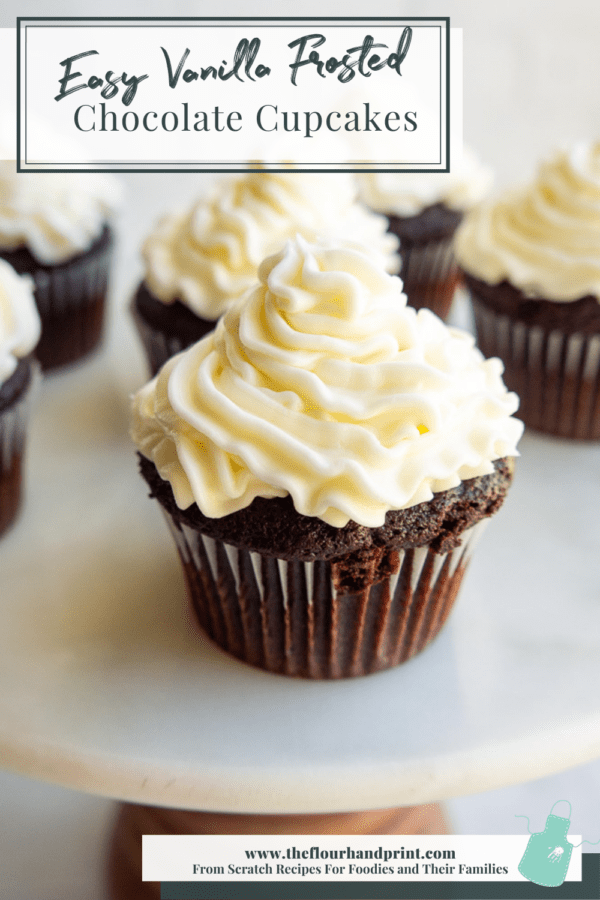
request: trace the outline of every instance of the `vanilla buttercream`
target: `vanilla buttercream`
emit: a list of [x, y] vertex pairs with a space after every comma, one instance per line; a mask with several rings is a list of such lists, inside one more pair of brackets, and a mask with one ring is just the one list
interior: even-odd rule
[[407, 307], [400, 279], [389, 275], [369, 255], [348, 247], [330, 244], [308, 244], [299, 236], [260, 266], [260, 285], [230, 307], [216, 329], [195, 345], [167, 362], [157, 377], [137, 393], [133, 402], [132, 436], [142, 454], [153, 461], [162, 477], [170, 482], [180, 509], [195, 503], [207, 517], [220, 517], [248, 506], [254, 498], [291, 495], [297, 512], [341, 528], [351, 519], [370, 528], [382, 525], [387, 511], [415, 505], [470, 478], [493, 472], [493, 460], [515, 454], [523, 423], [513, 418], [519, 400], [502, 384], [502, 363], [497, 359], [484, 360], [468, 333], [446, 327], [432, 312]]
[[560, 151], [541, 165], [534, 181], [529, 185], [509, 192], [494, 202], [488, 202], [475, 209], [464, 221], [456, 234], [455, 253], [460, 264], [467, 272], [492, 285], [506, 280], [529, 296], [564, 302], [572, 301], [591, 294], [600, 301], [600, 143], [580, 143], [569, 150]]
[[464, 148], [462, 155], [456, 162], [451, 164], [451, 171], [447, 173], [438, 172], [400, 173], [374, 171], [358, 175], [359, 195], [367, 206], [379, 212], [404, 217], [414, 217], [430, 206], [440, 203], [453, 210], [464, 212], [483, 199], [491, 188], [493, 177], [491, 169], [481, 163], [471, 150]]
[[40, 337], [41, 327], [39, 316], [33, 295], [33, 283], [29, 277], [18, 275], [8, 263], [0, 258], [0, 384], [6, 381], [15, 371], [19, 359], [24, 357], [33, 351]]
[[100, 235], [106, 223], [120, 202], [120, 185], [113, 177], [85, 172], [77, 173], [17, 173], [15, 161], [4, 159], [0, 162], [0, 249], [12, 250], [25, 246], [41, 265], [59, 264], [88, 250]]
[[145, 280], [154, 295], [166, 304], [179, 300], [201, 317], [211, 321], [218, 319], [232, 301], [242, 295], [256, 280], [259, 263], [289, 238], [298, 233], [311, 240], [321, 236], [338, 237], [367, 246], [384, 260], [389, 272], [398, 272], [400, 262], [396, 252], [399, 241], [388, 233], [386, 219], [369, 211], [356, 200], [356, 189], [350, 176], [344, 173], [273, 172], [265, 170], [226, 178], [216, 183], [207, 198], [198, 201], [189, 209], [163, 217], [144, 244], [143, 253], [146, 267]]

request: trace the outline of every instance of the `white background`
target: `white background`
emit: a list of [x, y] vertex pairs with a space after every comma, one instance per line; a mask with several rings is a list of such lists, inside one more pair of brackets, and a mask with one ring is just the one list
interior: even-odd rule
[[[451, 15], [453, 25], [464, 28], [464, 137], [496, 171], [498, 185], [528, 178], [538, 158], [559, 144], [600, 134], [598, 38], [600, 34], [600, 4], [595, 0], [575, 0], [557, 5], [543, 0], [506, 0], [502, 4], [488, 0], [393, 0], [372, 0], [368, 5], [354, 0], [306, 0], [301, 11], [306, 15]], [[106, 900], [103, 885], [103, 846], [114, 811], [112, 803], [6, 774], [0, 776], [0, 898], [8, 900]], [[525, 820], [515, 818], [516, 812], [530, 815], [532, 832], [542, 829], [553, 802], [564, 797], [573, 804], [572, 830], [593, 841], [600, 837], [600, 765], [595, 763], [537, 782], [450, 802], [448, 806], [455, 831], [464, 834], [525, 834]], [[298, 15], [297, 0], [257, 0], [251, 10], [245, 2], [141, 2], [105, 0], [101, 10], [76, 2], [13, 2], [4, 0], [0, 14], [0, 27], [12, 26], [15, 15], [241, 15]], [[153, 185], [164, 209], [171, 204], [169, 176], [154, 176]], [[149, 188], [151, 176], [129, 176], [129, 197]], [[116, 281], [131, 284], [138, 273], [124, 270], [122, 260]]]

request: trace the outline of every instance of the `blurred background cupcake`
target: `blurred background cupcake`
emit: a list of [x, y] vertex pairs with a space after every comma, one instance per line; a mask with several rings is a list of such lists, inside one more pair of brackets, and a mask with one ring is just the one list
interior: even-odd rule
[[388, 173], [375, 171], [358, 175], [360, 197], [368, 207], [387, 216], [390, 231], [400, 239], [401, 275], [409, 304], [417, 309], [429, 308], [443, 319], [447, 317], [459, 279], [459, 271], [454, 259], [452, 247], [454, 234], [466, 211], [486, 195], [492, 185], [492, 173], [468, 148], [464, 148], [461, 158], [451, 161], [451, 173]]
[[0, 163], [0, 256], [21, 274], [27, 274], [33, 279], [35, 298], [42, 322], [42, 335], [35, 353], [45, 371], [78, 361], [97, 347], [101, 340], [110, 260], [113, 242], [110, 219], [120, 199], [119, 183], [110, 176], [83, 173], [17, 173], [14, 161], [4, 157]]
[[499, 356], [506, 363], [505, 383], [521, 397], [519, 415], [529, 427], [561, 437], [600, 440], [600, 143], [582, 143], [559, 152], [541, 165], [532, 184], [506, 193], [495, 201], [483, 204], [467, 217], [456, 236], [456, 252], [473, 302], [478, 342], [484, 354]]
[[386, 219], [369, 211], [356, 201], [356, 188], [351, 177], [343, 173], [325, 174], [261, 171], [223, 178], [215, 184], [209, 194], [187, 209], [164, 216], [146, 240], [143, 249], [145, 276], [134, 298], [133, 311], [153, 375], [168, 358], [196, 341], [213, 328], [230, 303], [242, 295], [256, 281], [258, 266], [265, 257], [288, 238], [298, 233], [310, 239], [323, 235], [337, 236], [364, 244], [382, 258], [389, 272], [398, 272], [397, 239], [386, 233]]
[[298, 236], [260, 266], [258, 287], [229, 307], [214, 331], [168, 363], [134, 398], [132, 436], [142, 456], [142, 473], [165, 512], [182, 559], [189, 594], [199, 623], [220, 646], [247, 662], [277, 673], [317, 678], [358, 676], [394, 666], [418, 654], [435, 636], [448, 616], [482, 523], [500, 507], [512, 478], [512, 461], [523, 426], [513, 416], [519, 399], [504, 388], [500, 360], [484, 360], [468, 333], [448, 328], [435, 315], [407, 307], [400, 279], [387, 274], [370, 253], [336, 243], [309, 244]]
[[39, 316], [35, 305], [30, 278], [18, 276], [9, 264], [0, 259], [0, 536], [4, 533], [16, 518], [22, 493], [22, 469], [29, 398], [36, 367], [32, 354], [40, 335], [41, 328]]

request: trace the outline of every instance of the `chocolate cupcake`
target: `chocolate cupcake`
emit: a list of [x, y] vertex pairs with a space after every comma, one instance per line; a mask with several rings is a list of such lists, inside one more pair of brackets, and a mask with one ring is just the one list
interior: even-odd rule
[[16, 518], [21, 501], [23, 461], [29, 397], [37, 365], [31, 355], [40, 334], [40, 322], [33, 296], [30, 279], [20, 278], [6, 262], [0, 260], [0, 536], [4, 533]]
[[35, 353], [45, 371], [76, 362], [94, 350], [101, 341], [112, 240], [109, 217], [118, 201], [118, 187], [113, 178], [86, 173], [68, 174], [16, 173], [13, 161], [0, 162], [0, 256], [21, 274], [27, 274], [33, 279], [35, 298], [42, 322], [42, 335]]
[[447, 328], [435, 315], [407, 307], [400, 280], [387, 274], [369, 255], [341, 245], [308, 244], [298, 237], [260, 267], [260, 286], [230, 307], [214, 331], [171, 361], [134, 398], [132, 435], [142, 456], [142, 473], [165, 513], [182, 558], [189, 595], [199, 623], [218, 644], [238, 658], [272, 672], [314, 678], [361, 676], [402, 663], [423, 649], [439, 631], [453, 603], [476, 538], [487, 518], [499, 508], [512, 478], [512, 460], [523, 425], [511, 416], [519, 402], [503, 385], [499, 360], [484, 360], [468, 334]]
[[350, 175], [322, 175], [290, 171], [281, 173], [264, 170], [225, 178], [215, 184], [208, 197], [197, 202], [190, 208], [163, 218], [144, 243], [145, 276], [134, 297], [132, 309], [153, 375], [173, 355], [194, 343], [211, 330], [229, 305], [255, 283], [259, 264], [274, 249], [298, 232], [310, 240], [319, 235], [337, 235], [366, 245], [383, 257], [390, 273], [398, 270], [397, 240], [387, 233], [385, 219], [368, 211], [356, 201], [356, 191]]
[[506, 365], [505, 378], [506, 384], [522, 398], [519, 414], [528, 427], [565, 438], [600, 440], [600, 144], [581, 144], [568, 151], [560, 152], [542, 165], [533, 183], [474, 210], [457, 233], [456, 251], [473, 304], [478, 342], [484, 354], [500, 355]]
[[480, 164], [471, 152], [465, 149], [461, 159], [451, 164], [451, 173], [393, 173], [373, 172], [359, 176], [359, 194], [368, 207], [387, 215], [390, 231], [400, 239], [401, 273], [409, 304], [417, 309], [428, 308], [445, 320], [448, 314], [459, 280], [459, 272], [452, 250], [454, 234], [466, 211], [483, 198], [489, 189], [492, 181], [491, 171]]

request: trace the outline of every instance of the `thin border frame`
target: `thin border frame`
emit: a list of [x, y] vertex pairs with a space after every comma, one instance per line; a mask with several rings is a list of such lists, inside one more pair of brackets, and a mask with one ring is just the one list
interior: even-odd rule
[[175, 17], [137, 17], [91, 16], [86, 17], [54, 16], [21, 16], [16, 18], [16, 64], [17, 68], [16, 101], [17, 125], [16, 172], [21, 173], [114, 173], [118, 174], [135, 173], [159, 174], [188, 172], [192, 174], [236, 174], [265, 171], [273, 173], [290, 172], [289, 168], [277, 168], [259, 169], [246, 166], [242, 168], [203, 168], [178, 167], [175, 162], [171, 168], [113, 168], [22, 168], [21, 162], [21, 23], [34, 22], [221, 22], [233, 23], [274, 22], [280, 23], [303, 22], [327, 22], [331, 23], [354, 22], [445, 22], [446, 82], [446, 132], [445, 137], [446, 167], [434, 170], [419, 168], [370, 169], [366, 167], [357, 168], [294, 168], [293, 172], [304, 173], [358, 174], [369, 172], [418, 174], [425, 173], [450, 173], [450, 16], [346, 17], [196, 17], [185, 16]]

